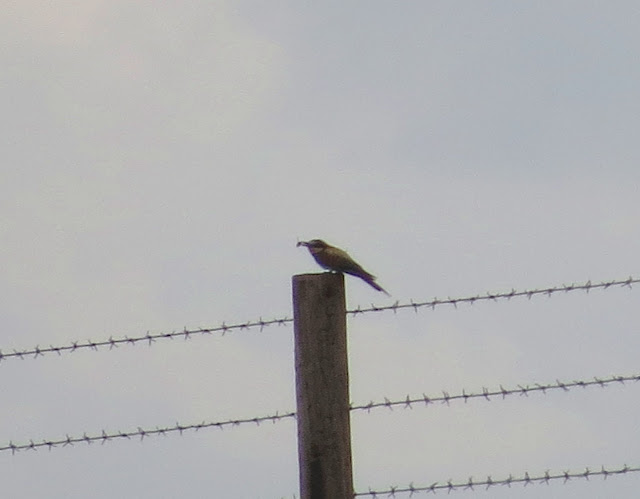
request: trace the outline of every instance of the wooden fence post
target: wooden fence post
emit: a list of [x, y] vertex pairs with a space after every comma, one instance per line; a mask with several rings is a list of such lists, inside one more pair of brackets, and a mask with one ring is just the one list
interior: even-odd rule
[[293, 291], [298, 447], [301, 499], [353, 499], [353, 487], [350, 430], [350, 417], [344, 276], [340, 274], [322, 273], [292, 276]]

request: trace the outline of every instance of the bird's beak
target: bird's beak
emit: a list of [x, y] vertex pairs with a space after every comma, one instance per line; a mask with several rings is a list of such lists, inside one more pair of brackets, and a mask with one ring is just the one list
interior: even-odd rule
[[305, 246], [307, 246], [308, 248], [309, 243], [305, 241], [298, 241], [296, 245], [296, 247]]

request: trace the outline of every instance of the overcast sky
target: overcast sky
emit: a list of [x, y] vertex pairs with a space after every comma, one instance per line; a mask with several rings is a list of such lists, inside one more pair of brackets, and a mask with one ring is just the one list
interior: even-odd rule
[[[56, 2], [9, 0], [0, 11], [0, 88], [2, 155], [0, 178], [0, 348], [3, 352], [220, 325], [291, 316], [291, 275], [320, 271], [298, 239], [322, 238], [349, 251], [393, 295], [390, 299], [355, 278], [346, 278], [348, 308], [399, 303], [639, 276], [638, 251], [640, 244], [640, 7], [634, 1], [280, 2], [61, 0]], [[361, 315], [348, 318], [352, 403], [457, 393], [639, 373], [638, 288], [615, 288], [511, 300]], [[292, 326], [286, 325], [129, 346], [1, 362], [0, 445], [34, 441], [256, 417], [295, 410]], [[640, 465], [640, 384], [630, 384], [436, 405], [352, 413], [355, 491], [492, 477]], [[278, 422], [101, 443], [0, 454], [3, 497], [54, 498], [290, 498], [299, 492], [295, 419]], [[450, 493], [473, 498], [569, 498], [636, 497], [640, 473], [621, 476]]]

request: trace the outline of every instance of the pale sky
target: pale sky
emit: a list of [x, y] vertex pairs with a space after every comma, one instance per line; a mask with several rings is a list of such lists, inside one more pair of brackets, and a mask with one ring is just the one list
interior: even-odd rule
[[[348, 307], [391, 304], [640, 276], [637, 251], [640, 246], [640, 7], [633, 1], [476, 2], [394, 2], [56, 1], [9, 0], [0, 11], [0, 93], [3, 158], [0, 180], [0, 307], [2, 352], [216, 326], [291, 316], [291, 275], [321, 271], [296, 240], [322, 238], [349, 251], [393, 295], [390, 299], [355, 278], [346, 278]], [[348, 318], [352, 403], [457, 393], [639, 373], [638, 286], [419, 310], [365, 314]], [[124, 431], [250, 418], [295, 410], [292, 325], [128, 346], [1, 362], [0, 446]], [[640, 465], [640, 384], [621, 385], [482, 400], [351, 414], [355, 491], [476, 479]], [[299, 493], [295, 419], [130, 440], [1, 453], [3, 498], [290, 498]], [[636, 497], [640, 472], [621, 476], [450, 493], [471, 498], [569, 498]]]

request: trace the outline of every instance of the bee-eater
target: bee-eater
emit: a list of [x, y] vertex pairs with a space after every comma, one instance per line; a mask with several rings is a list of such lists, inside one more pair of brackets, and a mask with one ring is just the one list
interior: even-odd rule
[[320, 266], [331, 271], [349, 274], [360, 278], [377, 290], [381, 291], [390, 296], [388, 292], [375, 282], [376, 277], [366, 271], [350, 257], [348, 253], [341, 249], [330, 245], [324, 241], [319, 239], [315, 239], [308, 241], [299, 241], [296, 246], [306, 246], [313, 257]]

